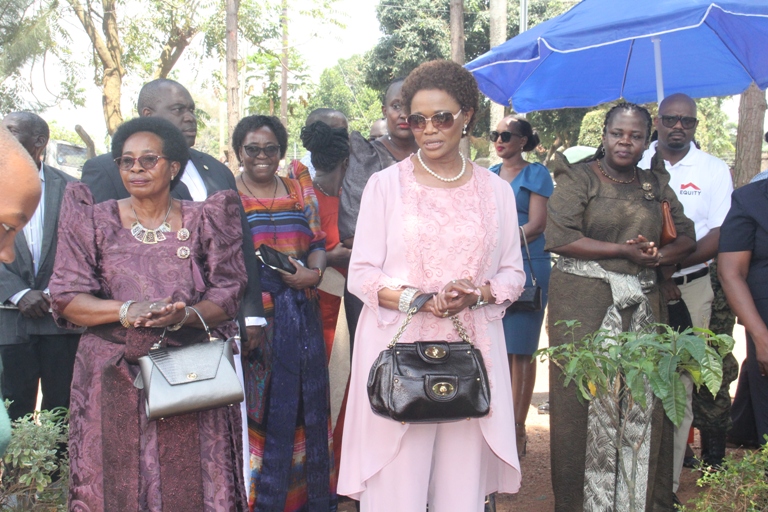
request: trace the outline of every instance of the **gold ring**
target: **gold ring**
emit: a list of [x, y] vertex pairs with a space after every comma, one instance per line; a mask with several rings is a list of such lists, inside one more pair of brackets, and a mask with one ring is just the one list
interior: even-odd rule
[[447, 317], [449, 316], [449, 312], [447, 311], [445, 311], [442, 315], [443, 317]]

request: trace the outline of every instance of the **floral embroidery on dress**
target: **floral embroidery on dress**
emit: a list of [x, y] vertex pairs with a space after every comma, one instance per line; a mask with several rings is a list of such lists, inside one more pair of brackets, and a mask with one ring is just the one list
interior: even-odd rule
[[[410, 282], [424, 291], [438, 292], [452, 279], [469, 279], [478, 287], [489, 281], [485, 278], [492, 264], [491, 257], [497, 244], [498, 218], [493, 189], [489, 182], [490, 175], [483, 169], [473, 164], [473, 175], [469, 182], [457, 188], [439, 189], [421, 185], [414, 179], [412, 162], [408, 158], [398, 164], [403, 206], [403, 225]], [[413, 320], [413, 328], [408, 329], [403, 337], [404, 342], [434, 339], [460, 340], [449, 319], [442, 319], [429, 315], [420, 315]], [[459, 315], [471, 338], [483, 355], [486, 367], [490, 371], [492, 365], [486, 315], [467, 309]], [[462, 209], [454, 208], [459, 203]]]

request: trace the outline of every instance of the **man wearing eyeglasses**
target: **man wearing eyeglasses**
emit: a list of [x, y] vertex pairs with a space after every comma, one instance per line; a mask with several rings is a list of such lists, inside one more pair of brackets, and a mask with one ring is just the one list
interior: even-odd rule
[[[694, 327], [708, 328], [714, 295], [709, 275], [709, 264], [717, 254], [720, 227], [730, 209], [730, 199], [733, 187], [729, 168], [725, 162], [698, 149], [693, 142], [698, 121], [696, 103], [686, 94], [674, 94], [667, 97], [661, 102], [655, 124], [658, 134], [658, 141], [651, 144], [639, 165], [649, 169], [651, 160], [657, 149], [671, 177], [669, 184], [677, 194], [686, 214], [695, 224], [698, 249], [683, 262], [674, 267], [670, 266], [662, 267], [662, 273], [666, 279], [661, 283], [661, 290], [666, 300], [673, 304], [682, 299], [689, 312]], [[687, 402], [684, 420], [675, 433], [673, 479], [673, 492], [677, 492], [688, 435], [693, 420], [692, 403], [692, 382], [687, 375], [683, 377], [687, 393]], [[722, 434], [702, 431], [702, 452], [710, 448], [714, 452], [725, 451], [725, 430]]]

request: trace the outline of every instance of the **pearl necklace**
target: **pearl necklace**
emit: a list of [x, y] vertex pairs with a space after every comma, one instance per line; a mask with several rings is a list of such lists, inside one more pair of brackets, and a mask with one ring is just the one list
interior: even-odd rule
[[417, 157], [420, 163], [425, 170], [431, 175], [437, 179], [441, 181], [449, 183], [454, 182], [458, 180], [465, 174], [466, 166], [466, 160], [463, 155], [459, 150], [459, 154], [462, 160], [462, 165], [461, 170], [458, 175], [452, 178], [445, 178], [441, 176], [429, 168], [424, 162], [421, 155], [421, 149], [419, 149], [417, 153]]

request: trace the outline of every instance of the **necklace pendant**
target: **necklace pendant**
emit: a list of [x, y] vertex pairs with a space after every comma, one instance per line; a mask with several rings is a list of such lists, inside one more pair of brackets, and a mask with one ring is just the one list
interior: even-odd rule
[[147, 244], [154, 244], [158, 243], [158, 239], [156, 231], [152, 230], [146, 230], [143, 237], [142, 242], [142, 243]]
[[130, 230], [133, 237], [140, 241], [142, 240], [143, 236], [144, 229], [138, 221], [134, 221], [131, 226]]

